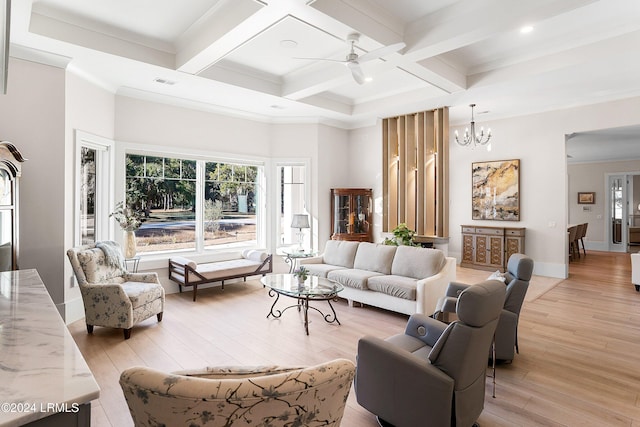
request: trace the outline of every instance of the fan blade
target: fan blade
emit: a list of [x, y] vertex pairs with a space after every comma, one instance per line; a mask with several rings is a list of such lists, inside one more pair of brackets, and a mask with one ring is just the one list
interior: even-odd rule
[[361, 56], [359, 56], [358, 61], [360, 63], [377, 59], [398, 51], [404, 48], [407, 45], [403, 42], [394, 44], [377, 49], [376, 49]]
[[338, 60], [326, 58], [321, 58], [303, 57], [293, 57], [292, 59], [306, 60], [321, 61], [327, 61], [334, 62], [345, 63], [348, 61], [342, 60]]
[[348, 62], [347, 65], [350, 70], [355, 81], [359, 84], [363, 84], [365, 81], [365, 77], [363, 72], [361, 68], [357, 62]]

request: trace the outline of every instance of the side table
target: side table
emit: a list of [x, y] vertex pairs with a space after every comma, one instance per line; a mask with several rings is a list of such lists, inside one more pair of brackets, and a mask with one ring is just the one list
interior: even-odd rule
[[289, 249], [282, 251], [285, 256], [285, 262], [290, 265], [289, 273], [293, 273], [298, 266], [298, 260], [300, 259], [313, 257], [319, 254], [318, 252], [312, 251], [300, 251], [293, 249]]
[[[136, 256], [132, 258], [126, 258], [125, 261], [126, 267], [127, 265], [127, 270], [132, 273], [137, 273], [139, 265], [140, 260], [140, 256]], [[128, 267], [131, 266], [131, 268]]]

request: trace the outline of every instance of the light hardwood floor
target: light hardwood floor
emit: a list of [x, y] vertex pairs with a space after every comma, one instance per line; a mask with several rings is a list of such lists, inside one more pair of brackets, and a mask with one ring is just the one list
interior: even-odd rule
[[[520, 353], [512, 363], [498, 366], [496, 399], [491, 398], [491, 383], [488, 379], [485, 409], [478, 421], [481, 426], [640, 426], [640, 295], [630, 283], [630, 262], [629, 255], [590, 251], [578, 261], [570, 264], [570, 278], [527, 299], [521, 314], [519, 332]], [[168, 295], [164, 318], [160, 324], [153, 317], [135, 327], [130, 340], [123, 341], [121, 331], [97, 327], [92, 335], [87, 335], [83, 321], [72, 323], [69, 328], [101, 388], [100, 399], [91, 406], [93, 426], [131, 426], [132, 422], [118, 383], [120, 371], [134, 365], [146, 365], [169, 371], [213, 365], [243, 365], [258, 364], [309, 365], [340, 357], [355, 360], [357, 340], [363, 335], [370, 334], [383, 338], [402, 331], [408, 317], [371, 308], [350, 307], [342, 301], [335, 304], [341, 326], [326, 324], [316, 312], [311, 313], [310, 336], [305, 336], [299, 313], [289, 310], [280, 320], [266, 319], [272, 300], [257, 280], [199, 292], [197, 303], [192, 302], [190, 293]], [[373, 427], [377, 425], [373, 416], [357, 404], [352, 389], [342, 424], [347, 427]], [[458, 268], [458, 278], [466, 280], [482, 279], [490, 273]]]

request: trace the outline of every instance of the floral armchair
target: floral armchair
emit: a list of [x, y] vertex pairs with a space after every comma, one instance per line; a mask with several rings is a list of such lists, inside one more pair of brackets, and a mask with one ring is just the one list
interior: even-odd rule
[[355, 372], [355, 365], [347, 359], [337, 359], [320, 365], [304, 368], [262, 367], [246, 367], [206, 368], [202, 370], [166, 373], [147, 367], [131, 367], [121, 374], [120, 383], [133, 419], [135, 426], [204, 426], [215, 427], [232, 426], [236, 427], [247, 426], [281, 427], [288, 426], [339, 426], [341, 421]]
[[124, 263], [124, 259], [117, 244], [110, 242], [122, 258], [113, 264], [104, 250], [94, 245], [87, 245], [69, 249], [67, 253], [82, 294], [85, 312], [85, 319], [88, 333], [92, 334], [94, 326], [110, 327], [123, 329], [125, 339], [130, 338], [132, 326], [154, 315], [161, 322], [164, 308], [165, 292], [159, 281], [156, 273], [127, 273]]

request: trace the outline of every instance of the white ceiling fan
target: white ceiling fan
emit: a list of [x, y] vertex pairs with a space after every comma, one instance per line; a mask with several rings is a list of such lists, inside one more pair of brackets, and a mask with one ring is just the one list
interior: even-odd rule
[[407, 45], [403, 42], [397, 43], [379, 48], [360, 56], [355, 51], [355, 44], [359, 41], [360, 35], [359, 33], [352, 33], [347, 36], [347, 40], [350, 44], [350, 51], [346, 56], [345, 60], [337, 60], [326, 58], [295, 58], [297, 59], [318, 60], [344, 63], [349, 68], [354, 79], [359, 84], [363, 84], [365, 81], [365, 76], [359, 64], [381, 58], [391, 53], [399, 51]]

